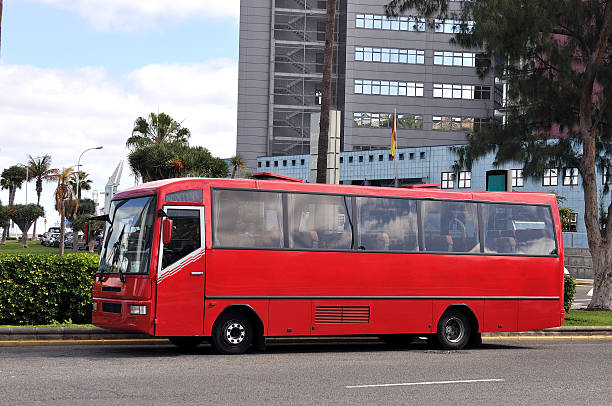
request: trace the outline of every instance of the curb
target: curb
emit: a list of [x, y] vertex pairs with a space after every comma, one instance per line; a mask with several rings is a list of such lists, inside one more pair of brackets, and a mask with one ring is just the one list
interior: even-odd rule
[[[108, 330], [97, 327], [11, 327], [9, 328], [0, 328], [0, 345], [9, 345], [21, 342], [26, 345], [33, 345], [46, 342], [56, 344], [69, 341], [72, 343], [83, 344], [89, 341], [102, 344], [117, 343], [163, 343], [167, 339], [160, 337], [154, 337], [140, 333], [125, 332]], [[512, 339], [521, 338], [528, 339], [547, 337], [612, 337], [612, 326], [567, 326], [523, 332], [482, 333], [483, 339]], [[274, 338], [273, 341], [290, 339], [299, 341], [310, 340], [317, 340], [352, 339], [349, 337], [323, 337], [304, 337], [294, 339], [290, 337]], [[377, 339], [377, 337], [351, 337], [360, 339]]]

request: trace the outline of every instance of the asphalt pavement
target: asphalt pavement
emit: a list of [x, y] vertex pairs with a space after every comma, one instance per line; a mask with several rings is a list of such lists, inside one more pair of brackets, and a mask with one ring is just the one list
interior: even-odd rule
[[200, 346], [196, 353], [186, 354], [169, 345], [146, 345], [28, 346], [0, 347], [0, 405], [30, 404], [71, 405], [97, 405], [120, 404], [140, 405], [165, 404], [352, 404], [468, 404], [609, 405], [612, 398], [610, 379], [612, 372], [612, 340], [564, 341], [534, 340], [485, 343], [481, 348], [452, 352], [437, 350], [423, 344], [415, 344], [406, 348], [394, 348], [378, 342], [342, 343], [277, 343], [269, 346], [266, 352], [234, 356], [214, 355], [209, 345]]

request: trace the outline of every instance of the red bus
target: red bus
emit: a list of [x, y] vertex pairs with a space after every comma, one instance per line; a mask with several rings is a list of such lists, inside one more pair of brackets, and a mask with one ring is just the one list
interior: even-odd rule
[[471, 192], [313, 184], [274, 180], [185, 178], [154, 181], [120, 192], [113, 199], [100, 263], [93, 290], [93, 323], [98, 326], [167, 337], [178, 347], [192, 348], [209, 338], [218, 353], [244, 353], [252, 345], [261, 346], [269, 336], [376, 335], [387, 341], [415, 335], [435, 337], [445, 349], [458, 349], [479, 341], [481, 332], [514, 332], [560, 326], [564, 320], [563, 299], [563, 251], [561, 227], [555, 195], [537, 193]]

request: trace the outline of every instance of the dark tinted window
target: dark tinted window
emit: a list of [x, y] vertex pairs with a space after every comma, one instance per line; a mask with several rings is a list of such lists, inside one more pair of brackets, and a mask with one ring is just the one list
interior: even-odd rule
[[470, 252], [475, 253], [480, 252], [478, 225], [477, 220], [477, 204], [465, 202], [437, 201], [421, 201], [422, 212], [424, 251]]
[[213, 236], [214, 246], [245, 248], [283, 248], [283, 237], [282, 202], [280, 193], [233, 190], [214, 190], [213, 195], [214, 203], [213, 208], [214, 224]]
[[549, 255], [554, 254], [556, 248], [554, 226], [549, 206], [544, 206], [509, 204], [482, 204], [484, 247], [486, 253], [538, 255]]
[[202, 195], [202, 189], [193, 189], [191, 190], [184, 190], [171, 193], [167, 194], [165, 198], [166, 202], [189, 202], [202, 203], [203, 200]]
[[180, 260], [197, 249], [201, 247], [201, 238], [200, 215], [199, 210], [187, 210], [167, 209], [168, 218], [172, 219], [172, 238], [169, 244], [163, 246], [162, 269]]
[[289, 247], [301, 249], [350, 249], [352, 245], [352, 229], [349, 216], [350, 210], [350, 197], [307, 194], [288, 194], [289, 227]]
[[357, 197], [357, 203], [359, 231], [358, 240], [358, 248], [367, 250], [418, 251], [416, 201], [405, 199], [377, 198]]

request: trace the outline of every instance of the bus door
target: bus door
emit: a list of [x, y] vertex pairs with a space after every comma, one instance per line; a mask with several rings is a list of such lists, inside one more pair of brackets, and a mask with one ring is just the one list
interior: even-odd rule
[[156, 323], [155, 336], [194, 336], [203, 334], [205, 267], [205, 244], [204, 207], [184, 206], [164, 206], [164, 211], [172, 221], [172, 234], [170, 242], [164, 246], [161, 236], [157, 278]]

